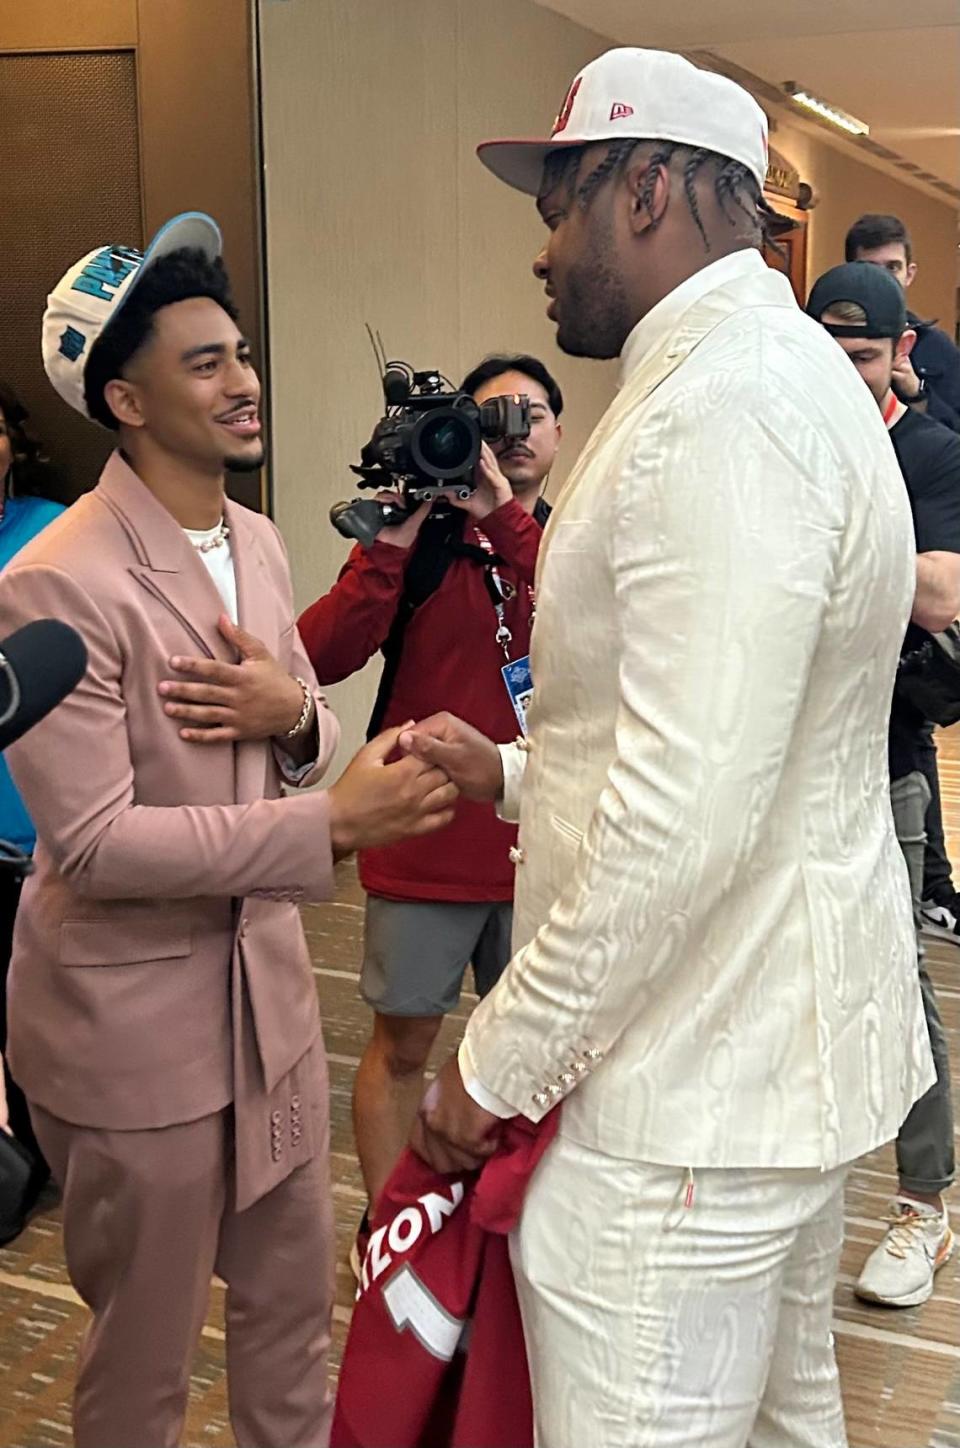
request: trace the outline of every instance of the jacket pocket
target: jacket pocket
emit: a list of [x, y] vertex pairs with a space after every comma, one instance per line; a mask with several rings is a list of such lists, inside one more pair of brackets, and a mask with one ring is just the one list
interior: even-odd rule
[[584, 833], [555, 813], [550, 817], [553, 828], [562, 836], [567, 839], [578, 848], [582, 842]]
[[72, 967], [113, 966], [185, 958], [191, 953], [192, 941], [190, 934], [185, 931], [170, 933], [158, 919], [153, 930], [141, 921], [134, 930], [108, 920], [66, 920], [61, 923], [59, 935], [59, 964]]

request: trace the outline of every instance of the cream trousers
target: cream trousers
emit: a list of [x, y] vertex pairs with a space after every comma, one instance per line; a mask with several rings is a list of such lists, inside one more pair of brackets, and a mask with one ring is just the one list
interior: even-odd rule
[[608, 1157], [559, 1136], [548, 1150], [530, 1185], [511, 1248], [527, 1342], [535, 1407], [537, 1448], [844, 1448], [846, 1439], [831, 1329], [833, 1287], [842, 1243], [842, 1198], [846, 1167], [828, 1173], [794, 1170], [704, 1170], [693, 1173]]

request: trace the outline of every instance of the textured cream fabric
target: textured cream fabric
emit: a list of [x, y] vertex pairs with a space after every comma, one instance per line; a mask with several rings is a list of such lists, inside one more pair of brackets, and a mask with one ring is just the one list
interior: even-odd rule
[[532, 661], [535, 690], [521, 803], [513, 962], [469, 1023], [462, 1054], [463, 1072], [534, 1120], [565, 1096], [561, 1132], [611, 1155], [677, 1166], [835, 1167], [890, 1139], [933, 1076], [917, 981], [908, 881], [889, 812], [886, 741], [892, 682], [913, 594], [914, 548], [907, 494], [877, 408], [839, 347], [797, 309], [787, 282], [750, 251], [717, 262], [683, 284], [637, 326], [624, 349], [624, 383], [561, 493], [541, 550]]
[[538, 1448], [843, 1448], [846, 1440], [831, 1329], [833, 1284], [842, 1243], [842, 1196], [845, 1171], [706, 1171], [695, 1174], [692, 1206], [685, 1209], [686, 1173], [602, 1156], [560, 1136], [550, 1147], [531, 1184], [511, 1250], [530, 1362]]

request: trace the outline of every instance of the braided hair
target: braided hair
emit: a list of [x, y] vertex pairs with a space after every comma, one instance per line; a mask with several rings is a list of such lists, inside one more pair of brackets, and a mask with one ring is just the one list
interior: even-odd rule
[[[763, 196], [756, 179], [744, 164], [703, 148], [691, 149], [675, 142], [657, 142], [641, 184], [639, 199], [654, 226], [658, 220], [653, 214], [652, 206], [658, 168], [667, 167], [676, 155], [685, 156], [682, 178], [686, 203], [708, 252], [712, 248], [700, 211], [695, 181], [705, 165], [714, 166], [714, 194], [722, 213], [732, 225], [741, 217], [750, 224], [754, 244], [768, 241], [767, 225], [774, 212]], [[549, 153], [545, 161], [541, 196], [563, 185], [582, 210], [586, 210], [605, 180], [623, 174], [640, 141], [625, 138], [611, 143], [604, 157], [574, 190], [574, 182], [585, 147], [568, 147]]]

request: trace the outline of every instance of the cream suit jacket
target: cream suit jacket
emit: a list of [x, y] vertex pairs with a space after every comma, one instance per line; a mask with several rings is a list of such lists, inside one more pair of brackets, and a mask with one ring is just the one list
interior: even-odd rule
[[595, 431], [557, 503], [540, 552], [532, 666], [535, 688], [520, 805], [514, 957], [499, 984], [472, 1016], [461, 1055], [463, 1075], [535, 1121], [563, 1097], [562, 1133], [614, 1156], [687, 1167], [834, 1167], [891, 1138], [933, 1075], [918, 985], [908, 879], [892, 826], [887, 773], [887, 733], [894, 673], [914, 590], [914, 538], [905, 487], [875, 402], [836, 342], [798, 310], [787, 282], [751, 250], [716, 262], [678, 288], [637, 325], [624, 348], [621, 390]]
[[[174, 654], [235, 658], [216, 626], [225, 605], [203, 563], [178, 525], [116, 453], [96, 487], [23, 551], [0, 577], [0, 637], [32, 618], [57, 615], [78, 628], [90, 652], [87, 673], [74, 694], [9, 750], [10, 767], [38, 829], [36, 872], [26, 883], [16, 926], [9, 990], [10, 1065], [29, 1099], [70, 1123], [109, 1129], [143, 1129], [188, 1121], [235, 1105], [240, 1202], [261, 1194], [311, 1153], [313, 1106], [294, 1072], [320, 1037], [319, 1006], [296, 901], [333, 893], [327, 795], [318, 791], [281, 799], [282, 774], [270, 742], [186, 744], [157, 691]], [[297, 634], [285, 550], [272, 522], [228, 501], [226, 512], [237, 579], [239, 622], [294, 674], [315, 681]], [[335, 748], [339, 728], [318, 694], [318, 759], [301, 783], [316, 782]]]

